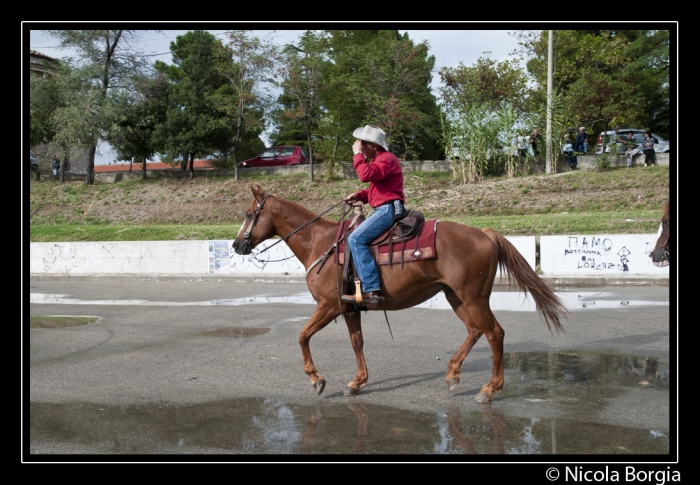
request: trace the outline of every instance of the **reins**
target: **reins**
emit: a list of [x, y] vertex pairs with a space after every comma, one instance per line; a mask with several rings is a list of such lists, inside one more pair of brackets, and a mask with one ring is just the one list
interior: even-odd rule
[[[321, 218], [321, 217], [345, 202], [344, 200], [324, 211], [312, 219], [298, 227], [269, 246], [261, 250], [256, 254], [251, 256], [257, 261], [262, 262], [271, 262], [284, 261], [293, 258], [293, 256], [279, 260], [258, 260], [256, 256], [268, 250], [277, 244], [286, 240], [294, 234], [317, 220]], [[247, 243], [250, 235], [260, 213], [266, 201], [270, 196], [268, 193], [259, 204], [258, 202], [258, 207], [254, 214], [254, 216], [249, 228], [247, 226], [243, 236]]]
[[[255, 260], [263, 263], [283, 261], [296, 257], [294, 255], [280, 260], [258, 260], [256, 256], [268, 250], [280, 242], [285, 241], [294, 234], [319, 219], [326, 214], [340, 205], [345, 203], [345, 199], [325, 210], [312, 219], [298, 227], [269, 246], [252, 255]], [[264, 197], [262, 201], [257, 204], [257, 208], [253, 215], [250, 225], [244, 226], [244, 230], [243, 237], [247, 244], [249, 242], [250, 235], [253, 229], [263, 207], [270, 194], [263, 193]], [[330, 254], [339, 244], [342, 239], [342, 234], [336, 242], [330, 247], [328, 251], [314, 262], [307, 271], [307, 277], [309, 272], [314, 266], [320, 262], [324, 263]], [[339, 309], [342, 305], [340, 296], [341, 290], [339, 286], [339, 276], [336, 280], [338, 288], [338, 299]], [[343, 210], [339, 221], [342, 227], [343, 220], [350, 211]], [[384, 311], [386, 322], [389, 329], [392, 340], [393, 340], [393, 334], [390, 327], [386, 311]], [[320, 272], [320, 267], [316, 273]]]

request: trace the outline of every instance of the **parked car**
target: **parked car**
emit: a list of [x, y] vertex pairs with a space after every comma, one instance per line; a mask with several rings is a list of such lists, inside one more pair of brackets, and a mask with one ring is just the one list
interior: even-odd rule
[[309, 157], [305, 149], [299, 146], [273, 146], [265, 150], [254, 158], [240, 162], [238, 167], [258, 167], [281, 166], [285, 166], [303, 164], [309, 164]]
[[[643, 143], [645, 130], [629, 128], [621, 128], [618, 133], [618, 137], [627, 138], [627, 133], [632, 132], [634, 139], [637, 143]], [[654, 147], [656, 153], [669, 153], [669, 141], [664, 139], [656, 134], [652, 133], [652, 135], [658, 142]], [[611, 131], [601, 132], [596, 145], [595, 151], [595, 155], [599, 155], [603, 153], [601, 144], [605, 132], [609, 138], [614, 137], [614, 131], [610, 130]], [[617, 154], [624, 154], [626, 150], [626, 146], [618, 141], [617, 146]], [[606, 153], [610, 153], [610, 147], [606, 145], [605, 149]]]
[[38, 160], [34, 153], [30, 151], [30, 171], [37, 171], [38, 169], [39, 163], [38, 165]]

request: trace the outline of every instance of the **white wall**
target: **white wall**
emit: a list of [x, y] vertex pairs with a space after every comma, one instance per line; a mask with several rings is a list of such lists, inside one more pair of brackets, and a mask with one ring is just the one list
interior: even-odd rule
[[[304, 275], [306, 270], [284, 242], [277, 243], [268, 251], [258, 252], [276, 241], [268, 240], [253, 251], [258, 255], [236, 255], [231, 248], [232, 240], [201, 241], [183, 241], [30, 243], [30, 274], [179, 274]], [[649, 275], [668, 274], [669, 268], [653, 267], [646, 253], [655, 245], [656, 235], [594, 235], [590, 236], [540, 236], [540, 267], [545, 276], [568, 275]], [[507, 238], [525, 258], [534, 270], [536, 264], [536, 240], [534, 236], [515, 236]]]

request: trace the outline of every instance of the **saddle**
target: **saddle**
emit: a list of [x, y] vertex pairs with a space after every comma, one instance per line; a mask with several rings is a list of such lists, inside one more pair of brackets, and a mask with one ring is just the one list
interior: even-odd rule
[[[387, 230], [370, 243], [369, 248], [377, 265], [389, 265], [401, 263], [402, 270], [405, 263], [435, 258], [435, 232], [437, 220], [433, 220], [426, 222], [422, 213], [416, 210], [409, 210]], [[333, 247], [337, 247], [335, 258], [335, 263], [343, 266], [342, 275], [344, 293], [351, 293], [355, 291], [355, 285], [356, 273], [349, 248], [345, 242], [354, 229], [358, 227], [365, 219], [362, 209], [362, 203], [355, 203], [353, 216], [341, 224], [336, 235], [336, 241]], [[410, 249], [406, 249], [407, 244], [414, 246]]]

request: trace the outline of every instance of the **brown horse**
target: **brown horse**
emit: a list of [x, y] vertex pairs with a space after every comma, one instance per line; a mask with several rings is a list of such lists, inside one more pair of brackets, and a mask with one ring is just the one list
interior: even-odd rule
[[670, 200], [666, 200], [663, 205], [663, 212], [659, 235], [654, 248], [649, 254], [649, 256], [655, 266], [662, 267], [666, 266], [670, 264], [670, 259], [669, 246], [671, 238], [670, 237]]
[[[530, 292], [547, 326], [563, 332], [559, 319], [567, 313], [566, 308], [545, 282], [537, 275], [518, 251], [502, 234], [490, 229], [478, 229], [451, 222], [440, 222], [437, 227], [435, 243], [437, 258], [408, 264], [402, 270], [379, 265], [382, 295], [386, 298], [376, 304], [367, 304], [367, 310], [401, 310], [420, 304], [442, 291], [455, 312], [467, 328], [467, 338], [448, 363], [446, 379], [448, 390], [454, 389], [460, 380], [462, 364], [468, 353], [481, 336], [485, 335], [492, 349], [493, 363], [491, 380], [480, 389], [475, 401], [490, 402], [494, 392], [502, 390], [504, 383], [504, 369], [503, 350], [504, 332], [490, 309], [489, 301], [498, 267], [508, 275], [508, 283], [515, 279], [521, 292]], [[245, 221], [233, 243], [234, 252], [248, 255], [255, 246], [276, 235], [284, 238], [292, 233], [286, 241], [290, 249], [307, 270], [307, 286], [312, 296], [318, 303], [315, 311], [300, 333], [299, 339], [304, 363], [304, 369], [318, 395], [324, 391], [325, 381], [313, 363], [309, 345], [312, 336], [341, 314], [345, 318], [358, 366], [356, 377], [345, 387], [344, 395], [356, 395], [369, 379], [363, 351], [363, 339], [361, 329], [361, 312], [339, 299], [342, 274], [332, 263], [323, 265], [319, 272], [315, 262], [333, 246], [340, 223], [321, 218], [297, 204], [264, 192], [258, 187], [251, 187], [254, 198], [245, 216]]]

